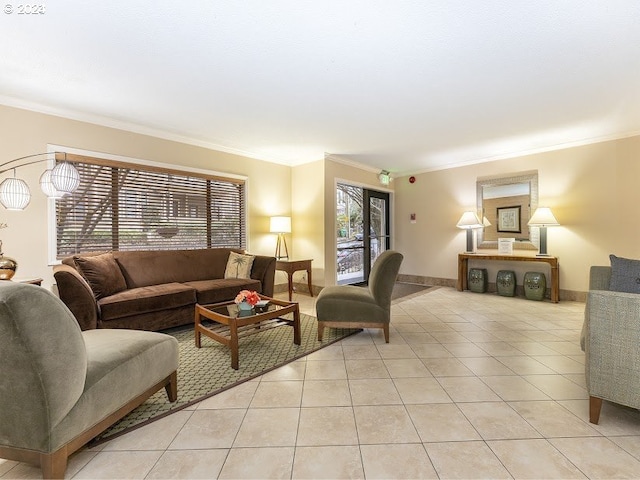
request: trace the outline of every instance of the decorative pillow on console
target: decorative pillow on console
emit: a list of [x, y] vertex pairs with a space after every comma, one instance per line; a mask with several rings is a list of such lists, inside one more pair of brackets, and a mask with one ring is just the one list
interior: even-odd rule
[[77, 268], [90, 286], [96, 299], [98, 299], [115, 294], [126, 289], [126, 282], [121, 270], [112, 253], [105, 253], [99, 255], [83, 257], [75, 256], [73, 258]]
[[640, 293], [640, 260], [635, 260], [618, 257], [612, 254], [610, 256], [612, 271], [610, 286], [610, 290], [629, 293]]
[[255, 256], [245, 254], [241, 254], [234, 252], [230, 252], [229, 258], [226, 267], [224, 278], [250, 278], [252, 266]]

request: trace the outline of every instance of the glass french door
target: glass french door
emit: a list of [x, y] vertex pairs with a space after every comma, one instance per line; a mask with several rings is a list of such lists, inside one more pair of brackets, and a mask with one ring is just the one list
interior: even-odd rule
[[390, 222], [389, 193], [377, 191], [347, 184], [337, 184], [337, 210], [336, 214], [337, 228], [337, 284], [361, 284], [366, 283], [372, 266], [376, 259], [381, 253], [390, 248]]

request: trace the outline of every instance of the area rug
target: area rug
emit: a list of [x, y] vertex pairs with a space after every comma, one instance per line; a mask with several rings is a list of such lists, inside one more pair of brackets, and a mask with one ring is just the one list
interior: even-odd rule
[[322, 343], [317, 340], [317, 322], [315, 318], [301, 313], [301, 345], [293, 344], [293, 328], [285, 326], [272, 329], [240, 339], [239, 346], [239, 370], [231, 369], [230, 352], [228, 348], [203, 335], [201, 349], [195, 347], [193, 326], [187, 326], [164, 331], [173, 336], [179, 341], [178, 401], [170, 404], [163, 388], [144, 403], [100, 435], [92, 440], [90, 445], [96, 445], [163, 417], [267, 372], [300, 358], [361, 330], [358, 329], [326, 329]]

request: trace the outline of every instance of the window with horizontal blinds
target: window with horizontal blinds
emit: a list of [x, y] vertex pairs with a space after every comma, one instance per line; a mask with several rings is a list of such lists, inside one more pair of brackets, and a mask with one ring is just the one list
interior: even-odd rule
[[86, 161], [73, 161], [81, 176], [80, 187], [73, 193], [56, 201], [57, 258], [83, 252], [118, 250], [177, 249], [213, 248], [217, 247], [246, 248], [245, 186], [243, 181], [170, 170], [106, 161], [82, 157]]

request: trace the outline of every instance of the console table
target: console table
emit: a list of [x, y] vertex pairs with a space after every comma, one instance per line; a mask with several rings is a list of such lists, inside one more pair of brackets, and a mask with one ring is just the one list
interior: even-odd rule
[[458, 269], [457, 290], [462, 291], [468, 288], [468, 263], [469, 259], [475, 260], [492, 261], [540, 262], [549, 264], [551, 268], [550, 283], [550, 296], [552, 302], [558, 303], [559, 299], [559, 267], [558, 258], [553, 256], [512, 255], [463, 253], [458, 255]]
[[306, 270], [308, 285], [310, 296], [313, 296], [312, 283], [312, 266], [311, 268], [312, 259], [294, 260], [278, 259], [276, 262], [276, 270], [280, 270], [286, 272], [288, 277], [288, 287], [289, 301], [292, 301], [293, 285], [293, 276], [294, 272], [299, 271]]

